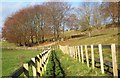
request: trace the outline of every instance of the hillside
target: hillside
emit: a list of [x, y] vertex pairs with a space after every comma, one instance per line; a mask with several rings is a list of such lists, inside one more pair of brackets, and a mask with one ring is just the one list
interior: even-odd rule
[[[71, 30], [73, 31], [66, 31], [65, 34], [66, 37], [74, 35], [76, 35], [76, 37], [68, 39], [64, 41], [60, 41], [59, 44], [62, 45], [82, 45], [87, 44], [85, 45], [94, 44], [112, 44], [113, 43], [118, 44], [120, 41], [119, 42], [118, 37], [120, 34], [119, 35], [120, 31], [119, 32], [117, 27], [115, 28], [101, 28], [97, 29], [97, 28], [92, 29], [91, 36], [90, 38], [88, 35], [88, 31], [83, 32], [79, 31]], [[78, 34], [78, 38], [77, 36]]]
[[[120, 31], [117, 30], [120, 28], [115, 27], [117, 28], [111, 27], [113, 28], [109, 28], [101, 27], [101, 30], [99, 27], [98, 29], [96, 28], [92, 29], [91, 36], [90, 38], [88, 35], [88, 31], [82, 32], [79, 30], [75, 31], [77, 30], [73, 30], [65, 31], [64, 36], [64, 37], [68, 38], [67, 39], [63, 41], [59, 41], [58, 44], [63, 45], [82, 45], [87, 44], [85, 45], [94, 44], [110, 44], [114, 43], [116, 44], [120, 43], [120, 40], [119, 42], [118, 38], [120, 34]], [[12, 43], [9, 43], [6, 41], [2, 42], [0, 42], [1, 45], [2, 43], [2, 47], [16, 47], [14, 46], [18, 47], [16, 45]], [[48, 45], [52, 43], [55, 43], [53, 42], [47, 42], [43, 43], [32, 47], [43, 46]], [[72, 36], [77, 36], [72, 38], [71, 38]]]

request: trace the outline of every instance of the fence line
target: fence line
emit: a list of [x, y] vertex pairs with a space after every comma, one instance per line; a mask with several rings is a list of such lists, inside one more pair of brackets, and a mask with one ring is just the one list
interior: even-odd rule
[[32, 68], [32, 76], [35, 78], [36, 78], [37, 75], [38, 77], [42, 76], [42, 73], [43, 75], [46, 70], [46, 66], [48, 62], [50, 54], [51, 49], [50, 48], [47, 50], [45, 50], [41, 53], [36, 56], [37, 57], [31, 58], [32, 59], [28, 62], [23, 64], [24, 65], [19, 68], [8, 77], [18, 77], [23, 73], [25, 77], [29, 77], [30, 75], [29, 74], [31, 70], [29, 69]]
[[44, 50], [49, 48], [51, 46], [44, 46], [40, 47], [0, 47], [2, 49], [12, 49], [15, 50], [13, 49], [18, 50]]
[[[118, 76], [118, 71], [120, 71], [120, 63], [118, 66], [117, 62], [116, 49], [117, 47], [119, 49], [120, 46], [116, 46], [115, 44], [107, 45], [103, 45], [100, 44], [96, 45], [88, 45], [90, 46], [86, 45], [82, 45], [75, 47], [77, 46], [68, 46], [68, 44], [66, 48], [66, 46], [63, 46], [59, 45], [59, 47], [62, 51], [63, 53], [68, 54], [72, 57], [76, 59], [79, 59], [79, 63], [80, 62], [84, 63], [86, 57], [86, 60], [88, 68], [89, 68], [90, 61], [92, 61], [92, 68], [94, 69], [96, 63], [100, 63], [101, 70], [102, 74], [104, 74], [105, 66], [107, 66], [109, 71], [109, 67], [114, 68], [113, 69], [113, 72], [112, 72], [114, 76]], [[109, 62], [105, 60], [104, 62], [103, 58], [103, 54], [102, 51], [103, 53], [102, 49], [104, 48], [110, 48], [111, 50], [112, 58], [112, 62], [110, 62]], [[100, 58], [96, 58], [99, 60], [95, 60], [94, 53], [95, 53], [94, 48], [98, 48], [99, 52], [99, 54]], [[88, 57], [88, 48], [92, 49], [91, 50], [91, 58]], [[113, 64], [111, 65], [110, 63], [111, 63]]]

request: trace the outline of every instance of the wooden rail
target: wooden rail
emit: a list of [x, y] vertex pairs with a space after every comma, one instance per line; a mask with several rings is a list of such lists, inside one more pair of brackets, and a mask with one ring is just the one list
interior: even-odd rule
[[[66, 45], [68, 46], [63, 46], [59, 45], [59, 48], [64, 52], [62, 53], [68, 54], [75, 59], [77, 59], [78, 57], [79, 62], [83, 62], [82, 63], [86, 62], [89, 69], [91, 63], [93, 70], [95, 66], [96, 68], [96, 64], [99, 63], [99, 66], [101, 69], [102, 74], [104, 74], [104, 73], [106, 69], [106, 67], [108, 67], [107, 70], [108, 72], [109, 68], [112, 68], [113, 71], [112, 72], [113, 76], [117, 76], [120, 75], [119, 72], [120, 74], [120, 64], [117, 64], [117, 60], [118, 62], [117, 57], [119, 55], [116, 55], [116, 51], [118, 51], [115, 49], [120, 49], [120, 46], [118, 45], [113, 44], [109, 45], [102, 45], [100, 44], [96, 45], [86, 45], [74, 46], [70, 46]], [[111, 58], [112, 62], [104, 60], [103, 53], [103, 47], [104, 49], [107, 48], [111, 49], [111, 50], [112, 60]], [[99, 52], [98, 51], [99, 57], [100, 58], [95, 58], [95, 53], [94, 49], [97, 48]], [[90, 58], [88, 55], [88, 48], [91, 49]]]
[[[22, 76], [29, 77], [30, 75], [30, 71], [32, 71], [32, 76], [35, 78], [38, 76], [38, 77], [42, 76], [42, 75], [46, 70], [46, 65], [47, 65], [50, 54], [51, 49], [50, 51], [50, 49], [46, 50], [45, 50], [41, 53], [36, 56], [37, 57], [31, 58], [31, 60], [26, 63], [22, 64], [24, 65], [19, 68], [8, 77], [16, 78], [22, 75], [23, 73], [24, 75]], [[32, 70], [30, 70], [31, 67]]]

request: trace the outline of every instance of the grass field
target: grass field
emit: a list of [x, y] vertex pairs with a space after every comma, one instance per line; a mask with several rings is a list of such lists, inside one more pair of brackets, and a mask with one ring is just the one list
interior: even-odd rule
[[0, 41], [0, 45], [3, 47], [17, 47], [14, 43], [10, 43], [6, 41]]
[[101, 70], [96, 68], [94, 69], [96, 70], [92, 70], [91, 66], [89, 69], [86, 64], [81, 64], [83, 63], [78, 62], [78, 60], [76, 60], [67, 55], [62, 53], [61, 50], [55, 50], [57, 51], [52, 51], [51, 55], [49, 59], [48, 65], [47, 66], [47, 70], [45, 74], [43, 75], [46, 76], [107, 76], [107, 74], [101, 74]]
[[[58, 50], [54, 53], [53, 54], [51, 58], [50, 56], [51, 61], [49, 61], [47, 68], [48, 72], [46, 72], [45, 76], [49, 75], [53, 75], [54, 74], [49, 72], [53, 72], [53, 64], [51, 63], [55, 62], [56, 70], [54, 70], [54, 73], [57, 75], [63, 76], [63, 75], [65, 72], [65, 76], [79, 76], [77, 75], [84, 76], [91, 76], [102, 75], [99, 69], [92, 70], [90, 67], [90, 69], [86, 68], [87, 66], [86, 64], [82, 64], [75, 60], [71, 58], [67, 55], [65, 55], [59, 50]], [[113, 43], [118, 44], [120, 41], [118, 39], [119, 33], [118, 28], [111, 28], [107, 29], [93, 29], [92, 34], [91, 32], [91, 37], [88, 37], [88, 31], [87, 31], [83, 33], [86, 33], [85, 36], [74, 38], [69, 39], [64, 41], [61, 41], [57, 44], [64, 45], [68, 45], [72, 46], [81, 45], [101, 44], [111, 44]], [[7, 76], [11, 74], [13, 72], [19, 67], [23, 64], [23, 62], [29, 61], [30, 59], [31, 58], [37, 55], [41, 51], [31, 50], [13, 50], [3, 49], [2, 52], [2, 74], [3, 76]], [[104, 60], [111, 61], [112, 57], [111, 54], [110, 49], [103, 49], [103, 56]], [[77, 31], [71, 30], [73, 31], [66, 31], [64, 35], [67, 37], [74, 35], [79, 35], [84, 32]], [[2, 43], [2, 47], [17, 47], [16, 45], [12, 43], [9, 43], [6, 41], [2, 42], [0, 42], [1, 45]], [[96, 49], [95, 52], [95, 57], [99, 58], [98, 49]], [[91, 52], [92, 51], [88, 51], [89, 57]], [[61, 69], [59, 65], [61, 65], [62, 69]], [[119, 56], [120, 51], [119, 53], [117, 53]], [[120, 64], [120, 61], [117, 62]], [[63, 72], [64, 70], [64, 73]]]
[[[100, 44], [109, 44], [109, 45], [114, 43], [114, 44], [118, 45], [120, 42], [120, 40], [117, 38], [120, 36], [119, 32], [120, 34], [120, 31], [118, 31], [118, 28], [109, 28], [105, 29], [107, 28], [97, 29], [96, 28], [92, 30], [91, 37], [88, 37], [88, 34], [84, 35], [86, 36], [76, 37], [78, 38], [73, 38], [63, 41], [61, 41], [57, 44], [64, 45], [76, 46], [81, 45], [89, 45], [94, 44], [92, 45], [97, 44], [97, 45]], [[111, 50], [109, 49], [103, 49], [103, 54], [104, 60], [111, 61], [112, 61], [112, 59]], [[66, 31], [65, 34], [67, 36], [71, 36], [72, 33], [74, 33], [75, 35], [79, 35], [84, 32], [79, 31], [75, 31], [71, 30], [73, 31]], [[95, 51], [95, 57], [99, 57], [99, 53], [97, 52], [99, 52], [97, 48]], [[119, 53], [117, 49], [117, 56], [119, 60], [120, 58], [120, 51]], [[88, 31], [87, 31], [83, 33], [88, 33]], [[118, 60], [119, 65], [120, 63], [120, 61]], [[89, 53], [91, 53], [90, 50]]]
[[[119, 33], [118, 28], [111, 28], [107, 29], [98, 29], [100, 30], [96, 29], [93, 29], [91, 35], [91, 37], [88, 37], [88, 32], [89, 31], [83, 32], [86, 33], [85, 36], [78, 37], [76, 38], [72, 38], [64, 41], [60, 41], [59, 44], [62, 45], [82, 45], [86, 44], [84, 45], [97, 44], [110, 44], [115, 43], [116, 44], [120, 43], [120, 40], [119, 42], [118, 38], [120, 31]], [[80, 31], [66, 31], [65, 34], [67, 36], [71, 36], [72, 32], [73, 33], [76, 35], [80, 34], [79, 35], [82, 33], [84, 33]]]
[[25, 62], [29, 61], [32, 57], [35, 57], [38, 53], [39, 55], [40, 51], [32, 50], [13, 50], [3, 49], [2, 52], [2, 75], [4, 76], [8, 76], [18, 68]]

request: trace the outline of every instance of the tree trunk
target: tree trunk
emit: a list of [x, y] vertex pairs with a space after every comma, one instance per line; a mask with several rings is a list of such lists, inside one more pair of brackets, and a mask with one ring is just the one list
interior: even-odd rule
[[38, 38], [36, 34], [36, 43], [38, 43]]
[[31, 43], [34, 43], [33, 36], [31, 36]]
[[56, 39], [56, 33], [54, 28], [54, 39]]
[[43, 35], [41, 40], [43, 44], [44, 40], [44, 35]]
[[59, 38], [59, 29], [57, 27], [57, 31], [56, 34], [57, 32], [56, 36], [57, 36], [56, 40], [60, 39]]
[[118, 23], [120, 23], [120, 0], [118, 3]]

